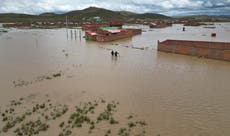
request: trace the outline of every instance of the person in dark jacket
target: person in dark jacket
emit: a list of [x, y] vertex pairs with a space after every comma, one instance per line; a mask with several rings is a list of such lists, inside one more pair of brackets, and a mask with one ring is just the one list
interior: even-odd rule
[[112, 49], [111, 53], [112, 57], [114, 55], [114, 51]]
[[119, 53], [116, 51], [115, 51], [114, 55], [117, 57]]

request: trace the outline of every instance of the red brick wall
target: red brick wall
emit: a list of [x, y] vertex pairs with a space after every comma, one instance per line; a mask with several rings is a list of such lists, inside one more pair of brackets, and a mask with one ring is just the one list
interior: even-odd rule
[[209, 49], [209, 51], [208, 58], [217, 59], [223, 59], [223, 50], [211, 49]]
[[120, 33], [114, 34], [113, 34], [106, 32], [100, 32], [98, 36], [96, 37], [96, 41], [101, 42], [106, 42], [115, 40], [125, 38], [131, 37], [138, 34], [141, 34], [141, 29], [126, 29], [122, 30]]
[[158, 46], [158, 50], [160, 51], [169, 52], [174, 52], [175, 46], [176, 45], [167, 46], [169, 45], [160, 44], [162, 45]]
[[197, 54], [198, 57], [203, 57], [208, 58], [209, 52], [209, 50], [202, 48], [197, 48], [197, 52], [198, 56]]
[[[218, 46], [218, 42], [200, 42], [182, 41], [184, 42], [169, 40], [168, 41], [160, 42], [158, 44], [158, 51], [169, 52], [181, 54], [186, 55], [196, 56], [201, 57], [209, 58], [213, 59], [226, 60], [230, 61], [230, 52], [229, 47], [230, 49], [230, 44], [228, 43], [219, 43], [219, 45]], [[182, 44], [184, 43], [185, 45]]]
[[174, 46], [176, 47], [174, 51], [176, 53], [187, 55], [194, 55], [192, 53], [193, 47], [191, 46]]
[[230, 50], [224, 50], [223, 53], [223, 59], [229, 61], [230, 61]]

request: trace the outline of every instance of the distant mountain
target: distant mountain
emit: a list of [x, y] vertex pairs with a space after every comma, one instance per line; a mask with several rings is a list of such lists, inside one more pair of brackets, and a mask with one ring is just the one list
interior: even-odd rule
[[137, 14], [132, 12], [126, 11], [119, 11], [120, 14], [127, 17], [128, 16], [136, 15]]
[[82, 10], [77, 10], [65, 13], [60, 14], [50, 13], [45, 13], [38, 15], [17, 14], [10, 13], [8, 14], [0, 14], [0, 22], [23, 22], [46, 21], [54, 22], [61, 21], [65, 21], [66, 16], [68, 16], [68, 20], [71, 21], [75, 21], [80, 22], [85, 21], [83, 22], [90, 21], [104, 21], [112, 19], [115, 20], [120, 19], [118, 20], [141, 19], [168, 19], [172, 18], [164, 15], [149, 13], [142, 14], [132, 13], [134, 12], [120, 11], [113, 11], [101, 8], [94, 7], [90, 7]]
[[125, 20], [133, 18], [134, 19], [148, 19], [146, 18], [153, 19], [166, 19], [170, 18], [170, 17], [159, 14], [148, 13], [144, 14], [139, 14], [131, 12], [123, 11], [113, 11], [101, 8], [91, 7], [90, 7], [83, 10], [78, 10], [69, 12], [64, 14], [65, 15], [66, 15], [73, 18], [83, 20], [91, 19], [95, 17], [98, 17], [102, 19], [102, 20], [115, 19], [121, 19]]
[[21, 14], [11, 13], [8, 13], [4, 14], [0, 14], [0, 22], [10, 22], [25, 21], [30, 21], [31, 18], [32, 20], [35, 16], [36, 15]]
[[58, 15], [59, 14], [53, 13], [43, 13], [38, 16], [49, 16], [50, 17]]
[[161, 14], [147, 13], [143, 13], [145, 14], [137, 14], [131, 15], [128, 17], [139, 19], [170, 19], [172, 18]]
[[90, 8], [87, 8], [83, 10], [77, 10], [69, 12], [64, 14], [66, 16], [67, 14], [68, 18], [72, 19], [73, 17], [73, 19], [82, 20], [89, 20], [93, 18], [98, 17], [103, 20], [114, 19], [121, 19], [125, 17], [118, 12], [113, 11], [101, 8], [92, 7], [88, 7]]
[[224, 21], [229, 22], [230, 20], [230, 16], [220, 16], [222, 15], [218, 16], [204, 15], [193, 15], [191, 16], [177, 17], [184, 20], [188, 20], [193, 21], [193, 20], [197, 21], [206, 22], [213, 22], [217, 21], [217, 22], [221, 21], [222, 22], [226, 22]]
[[230, 21], [230, 16], [215, 16], [201, 15], [193, 16], [175, 17], [171, 17], [160, 14], [148, 13], [141, 14], [125, 11], [113, 11], [106, 9], [94, 7], [90, 7], [82, 10], [77, 10], [65, 13], [55, 14], [57, 13], [45, 13], [38, 15], [18, 14], [10, 13], [4, 14], [0, 14], [0, 22], [32, 22], [41, 21], [56, 22], [60, 21], [63, 22], [66, 20], [66, 16], [68, 17], [68, 21], [81, 22], [94, 22], [99, 21], [118, 20], [122, 20], [127, 21], [140, 19], [161, 20], [180, 19], [184, 20], [205, 21], [226, 21], [226, 22]]

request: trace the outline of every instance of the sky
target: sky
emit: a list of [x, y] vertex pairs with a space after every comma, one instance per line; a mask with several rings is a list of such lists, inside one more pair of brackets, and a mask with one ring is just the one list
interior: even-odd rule
[[43, 13], [48, 12], [62, 13], [74, 10], [80, 10], [91, 6], [103, 8], [111, 10], [120, 11], [124, 10], [125, 11], [129, 11], [139, 13], [158, 13], [170, 16], [174, 16], [197, 15], [230, 15], [230, 0], [0, 0], [0, 13], [18, 13], [35, 14], [39, 14]]

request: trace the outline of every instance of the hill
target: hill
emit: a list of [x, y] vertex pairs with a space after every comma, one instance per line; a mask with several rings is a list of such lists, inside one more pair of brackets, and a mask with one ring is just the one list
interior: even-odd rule
[[59, 14], [51, 13], [43, 13], [38, 16], [49, 16], [50, 17], [58, 15]]
[[115, 19], [121, 19], [125, 17], [118, 12], [113, 11], [101, 8], [92, 7], [88, 7], [90, 8], [87, 8], [83, 10], [78, 10], [69, 12], [64, 14], [65, 16], [67, 15], [70, 20], [75, 19], [79, 20], [88, 21], [95, 19], [93, 18], [97, 19], [100, 18], [102, 20]]
[[67, 15], [69, 21], [81, 22], [92, 21], [106, 21], [112, 19], [116, 20], [117, 19], [125, 20], [134, 19], [170, 19], [170, 17], [159, 14], [147, 13], [143, 14], [139, 14], [131, 12], [123, 11], [113, 11], [101, 8], [94, 7], [90, 7], [82, 10], [77, 10], [61, 14], [49, 13], [45, 13], [38, 15], [17, 14], [11, 13], [4, 14], [0, 14], [0, 22], [28, 22], [43, 21], [56, 22], [60, 21], [64, 22]]
[[183, 20], [195, 21], [204, 22], [229, 22], [230, 20], [230, 16], [215, 16], [201, 15], [195, 15], [191, 16], [177, 17]]

